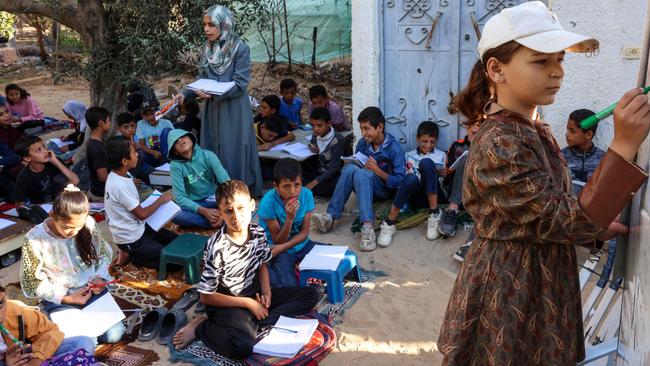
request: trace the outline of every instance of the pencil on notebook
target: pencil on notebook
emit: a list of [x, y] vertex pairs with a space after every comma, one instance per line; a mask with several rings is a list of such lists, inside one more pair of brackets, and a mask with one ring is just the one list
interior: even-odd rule
[[272, 326], [272, 328], [292, 333], [298, 333], [298, 331], [291, 329], [281, 327], [277, 326]]

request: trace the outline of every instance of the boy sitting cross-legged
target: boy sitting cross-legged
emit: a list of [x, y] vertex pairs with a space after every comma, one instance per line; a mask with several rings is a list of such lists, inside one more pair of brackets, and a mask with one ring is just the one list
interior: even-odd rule
[[221, 226], [221, 219], [216, 209], [216, 203], [206, 200], [216, 191], [216, 186], [230, 179], [227, 172], [216, 155], [211, 151], [202, 149], [198, 146], [196, 137], [191, 133], [181, 129], [174, 129], [168, 134], [169, 157], [171, 168], [172, 188], [175, 196], [175, 200], [183, 210], [173, 218], [173, 222], [182, 227], [198, 227], [206, 229]]
[[311, 214], [315, 206], [312, 191], [302, 186], [302, 170], [299, 162], [289, 157], [278, 161], [274, 168], [273, 174], [274, 188], [265, 194], [260, 203], [258, 213], [260, 225], [265, 229], [274, 258], [270, 265], [270, 274], [271, 284], [275, 287], [294, 287], [299, 285], [294, 269], [295, 264], [304, 258], [317, 242], [310, 240], [309, 235]]
[[311, 287], [295, 288], [271, 288], [267, 264], [271, 259], [271, 250], [267, 244], [264, 230], [259, 226], [251, 222], [255, 204], [245, 183], [237, 180], [230, 180], [219, 186], [216, 194], [218, 207], [225, 225], [209, 239], [204, 256], [204, 268], [198, 288], [201, 303], [206, 304], [206, 316], [197, 317], [177, 332], [173, 339], [174, 346], [178, 349], [188, 346], [193, 340], [198, 339], [215, 352], [224, 356], [237, 359], [244, 359], [251, 354], [255, 343], [258, 327], [275, 324], [280, 316], [296, 316], [307, 313], [314, 307], [319, 298], [318, 291]]
[[360, 250], [365, 251], [371, 251], [376, 249], [376, 239], [374, 229], [375, 215], [373, 209], [373, 199], [387, 199], [392, 196], [400, 185], [405, 175], [405, 156], [398, 141], [390, 134], [385, 132], [385, 119], [380, 109], [376, 107], [367, 107], [359, 114], [358, 119], [363, 139], [358, 142], [356, 152], [365, 155], [368, 159], [363, 168], [354, 164], [348, 164], [344, 166], [327, 209], [327, 213], [314, 213], [313, 218], [321, 233], [326, 233], [332, 230], [334, 221], [341, 218], [344, 206], [353, 190], [356, 194], [360, 213], [359, 218], [362, 223]]

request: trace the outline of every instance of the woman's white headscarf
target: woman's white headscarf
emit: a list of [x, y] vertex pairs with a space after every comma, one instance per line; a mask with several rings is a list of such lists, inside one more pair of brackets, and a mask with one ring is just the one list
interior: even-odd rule
[[206, 10], [205, 15], [209, 16], [213, 24], [220, 29], [219, 39], [214, 42], [206, 42], [199, 66], [200, 71], [209, 68], [218, 75], [222, 75], [230, 66], [237, 51], [239, 44], [239, 39], [238, 35], [234, 33], [233, 29], [235, 24], [231, 12], [225, 6], [219, 5], [213, 5]]

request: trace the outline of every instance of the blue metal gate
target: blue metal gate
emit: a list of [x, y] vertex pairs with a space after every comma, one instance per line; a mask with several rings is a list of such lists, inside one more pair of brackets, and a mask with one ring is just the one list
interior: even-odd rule
[[481, 27], [491, 17], [504, 8], [518, 5], [526, 0], [381, 0], [382, 47], [380, 61], [382, 87], [380, 103], [387, 120], [387, 130], [398, 139], [405, 151], [416, 147], [415, 136], [418, 124], [425, 120], [435, 121], [442, 127], [438, 145], [439, 149], [447, 149], [451, 142], [464, 135], [460, 117], [449, 113], [448, 106], [453, 96], [465, 85], [472, 67], [477, 58], [476, 49]]

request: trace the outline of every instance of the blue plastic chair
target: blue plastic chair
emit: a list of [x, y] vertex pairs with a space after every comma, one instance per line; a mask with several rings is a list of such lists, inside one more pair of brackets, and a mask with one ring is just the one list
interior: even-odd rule
[[316, 278], [326, 282], [327, 295], [329, 303], [336, 304], [343, 303], [345, 295], [343, 280], [348, 273], [352, 271], [352, 276], [358, 283], [360, 280], [360, 273], [357, 261], [357, 256], [353, 251], [348, 249], [345, 254], [345, 256], [341, 261], [336, 271], [318, 270], [306, 270], [300, 271], [300, 286], [303, 287], [307, 285], [307, 280], [310, 278]]

